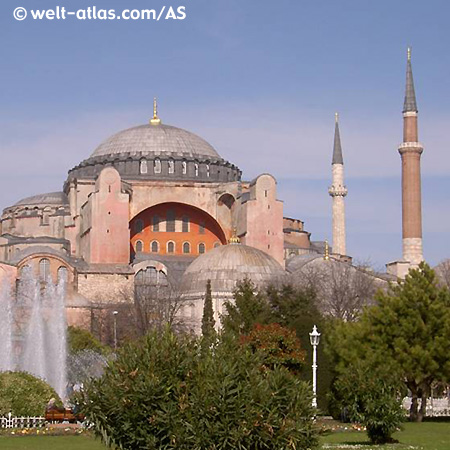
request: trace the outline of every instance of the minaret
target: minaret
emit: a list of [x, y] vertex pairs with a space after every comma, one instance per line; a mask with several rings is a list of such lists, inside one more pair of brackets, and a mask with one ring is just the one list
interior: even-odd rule
[[345, 208], [344, 199], [348, 192], [344, 182], [344, 169], [338, 119], [338, 112], [335, 115], [335, 128], [334, 145], [332, 163], [332, 184], [329, 190], [329, 194], [332, 198], [332, 246], [333, 254], [346, 255], [346, 241], [345, 218]]
[[421, 187], [420, 159], [423, 149], [422, 145], [418, 142], [418, 111], [416, 101], [411, 64], [411, 49], [408, 48], [407, 56], [406, 87], [405, 97], [403, 111], [403, 143], [399, 146], [398, 150], [401, 156], [402, 164], [402, 227], [403, 249], [403, 260], [410, 263], [413, 267], [418, 265], [423, 260], [422, 239]]

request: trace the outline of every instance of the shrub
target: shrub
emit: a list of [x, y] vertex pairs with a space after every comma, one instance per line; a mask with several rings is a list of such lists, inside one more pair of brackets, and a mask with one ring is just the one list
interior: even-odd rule
[[351, 421], [359, 422], [366, 427], [369, 439], [375, 444], [383, 444], [392, 441], [392, 433], [396, 431], [405, 419], [406, 413], [402, 407], [402, 399], [404, 395], [401, 379], [393, 372], [382, 366], [359, 361], [353, 364], [336, 379], [333, 391], [334, 401]]
[[102, 379], [90, 381], [79, 395], [83, 411], [107, 445], [115, 445], [125, 449], [235, 449], [303, 449], [317, 447], [317, 438], [312, 422], [311, 394], [309, 385], [299, 380], [282, 367], [276, 367], [272, 370], [262, 370], [261, 356], [240, 345], [233, 339], [219, 337], [216, 343], [208, 347], [201, 344], [201, 340], [186, 336], [177, 336], [168, 331], [161, 334], [153, 332], [137, 343], [130, 343], [120, 351], [117, 360], [109, 365]]
[[42, 416], [45, 411], [45, 407], [51, 398], [55, 398], [58, 404], [62, 406], [62, 403], [59, 397], [52, 387], [42, 380], [35, 377], [29, 373], [21, 372], [0, 372], [0, 416], [7, 415], [10, 411], [13, 415], [18, 417], [27, 416]]
[[106, 347], [99, 341], [88, 331], [84, 329], [72, 326], [68, 326], [68, 345], [69, 353], [74, 354], [81, 351], [86, 350], [91, 350], [95, 351], [99, 353], [106, 353]]

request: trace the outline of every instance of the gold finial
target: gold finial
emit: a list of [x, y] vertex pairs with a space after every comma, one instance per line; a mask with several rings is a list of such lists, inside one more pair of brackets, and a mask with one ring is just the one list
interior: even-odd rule
[[335, 112], [335, 123], [338, 123], [339, 116], [338, 112]]
[[328, 240], [325, 240], [325, 245], [324, 260], [329, 260], [329, 245]]
[[155, 125], [159, 125], [161, 122], [157, 114], [157, 100], [155, 96], [153, 103], [153, 117], [150, 121], [150, 124]]
[[407, 52], [407, 57], [408, 61], [411, 61], [411, 47], [408, 47]]
[[240, 239], [237, 235], [237, 230], [234, 226], [232, 235], [229, 240], [229, 244], [238, 244], [240, 243]]

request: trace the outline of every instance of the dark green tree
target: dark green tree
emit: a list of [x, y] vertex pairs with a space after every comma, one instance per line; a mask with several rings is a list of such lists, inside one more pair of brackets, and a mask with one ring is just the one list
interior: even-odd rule
[[205, 339], [211, 339], [215, 334], [215, 324], [213, 307], [212, 300], [211, 281], [209, 280], [207, 281], [206, 290], [204, 304], [202, 320], [202, 334]]
[[267, 302], [263, 295], [258, 291], [253, 283], [249, 279], [245, 279], [238, 284], [234, 292], [234, 302], [226, 302], [225, 307], [226, 313], [221, 317], [224, 331], [230, 332], [236, 336], [247, 335], [256, 323], [268, 323], [270, 312]]
[[[439, 286], [435, 273], [428, 264], [422, 262], [417, 269], [411, 270], [403, 282], [391, 287], [387, 293], [379, 292], [376, 298], [378, 306], [367, 311], [364, 321], [371, 330], [370, 343], [395, 362], [412, 395], [412, 403], [410, 413], [410, 419], [414, 421], [422, 421], [426, 411], [426, 400], [430, 394], [432, 382], [444, 382], [450, 380], [450, 354], [447, 349], [450, 341], [450, 293], [448, 288]], [[420, 410], [418, 406], [418, 398], [421, 400]]]
[[450, 355], [447, 350], [450, 340], [450, 294], [447, 288], [439, 287], [433, 270], [425, 263], [421, 263], [418, 269], [411, 270], [404, 280], [395, 285], [391, 285], [388, 292], [378, 292], [376, 298], [378, 305], [367, 309], [363, 314], [360, 321], [354, 324], [344, 323], [337, 324], [333, 331], [329, 331], [328, 347], [331, 357], [335, 363], [336, 372], [338, 376], [357, 361], [376, 357], [386, 369], [397, 374], [398, 378], [404, 381], [412, 396], [410, 415], [410, 421], [422, 421], [426, 411], [426, 400], [430, 393], [432, 382], [447, 382], [450, 378]]

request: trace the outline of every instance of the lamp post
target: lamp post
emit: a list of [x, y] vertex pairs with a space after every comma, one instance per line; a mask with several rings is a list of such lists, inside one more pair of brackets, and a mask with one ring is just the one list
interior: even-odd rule
[[113, 312], [113, 317], [114, 321], [113, 325], [114, 339], [114, 349], [117, 350], [117, 318], [118, 312], [119, 311], [115, 310]]
[[320, 335], [315, 324], [311, 333], [309, 333], [310, 338], [310, 342], [313, 348], [313, 362], [312, 366], [313, 380], [313, 395], [312, 406], [317, 409], [317, 347], [319, 344], [320, 339]]

